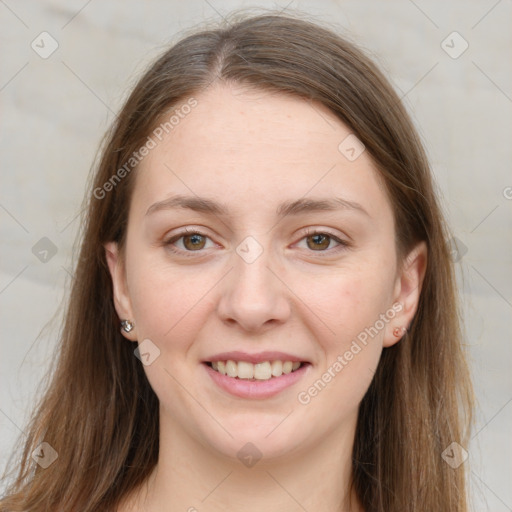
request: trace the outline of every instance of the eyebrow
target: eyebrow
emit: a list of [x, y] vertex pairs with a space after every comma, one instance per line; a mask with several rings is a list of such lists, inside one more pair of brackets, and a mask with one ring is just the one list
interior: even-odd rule
[[[370, 217], [369, 214], [359, 203], [336, 197], [334, 198], [324, 198], [320, 199], [302, 198], [296, 200], [283, 202], [277, 207], [276, 214], [280, 218], [290, 215], [298, 215], [303, 213], [325, 211], [351, 210], [362, 213]], [[229, 216], [229, 211], [228, 206], [207, 198], [195, 196], [176, 195], [153, 204], [147, 209], [146, 216], [161, 210], [178, 209], [187, 209], [202, 213], [218, 216]]]

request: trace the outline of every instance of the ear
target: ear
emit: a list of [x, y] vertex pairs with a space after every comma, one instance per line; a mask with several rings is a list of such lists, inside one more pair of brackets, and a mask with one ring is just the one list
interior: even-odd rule
[[[113, 286], [114, 305], [120, 320], [129, 320], [133, 322], [133, 315], [131, 303], [127, 287], [125, 270], [123, 260], [120, 255], [118, 246], [116, 242], [109, 242], [104, 245], [106, 255], [106, 259], [112, 280]], [[121, 329], [123, 336], [131, 341], [137, 341], [136, 328], [136, 324], [134, 329], [128, 333]]]
[[395, 282], [394, 299], [394, 304], [393, 309], [398, 312], [395, 317], [387, 324], [383, 345], [385, 348], [391, 346], [398, 342], [405, 333], [405, 332], [396, 337], [393, 332], [396, 328], [400, 329], [403, 327], [408, 328], [417, 310], [423, 282], [426, 270], [428, 252], [426, 243], [421, 240], [409, 253], [404, 261], [402, 269]]

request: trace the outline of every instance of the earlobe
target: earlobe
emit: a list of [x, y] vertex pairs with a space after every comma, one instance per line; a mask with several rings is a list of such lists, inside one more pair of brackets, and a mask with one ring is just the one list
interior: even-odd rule
[[424, 278], [426, 272], [428, 252], [427, 246], [425, 242], [421, 240], [409, 253], [405, 259], [400, 274], [397, 278], [395, 292], [395, 302], [401, 304], [401, 310], [390, 323], [385, 335], [383, 346], [386, 347], [392, 346], [406, 335], [408, 328], [411, 324], [418, 307]]
[[[122, 335], [131, 341], [137, 341], [135, 325], [133, 320], [133, 316], [130, 298], [128, 292], [126, 281], [126, 277], [123, 260], [119, 252], [118, 246], [116, 242], [109, 242], [104, 245], [107, 264], [110, 272], [113, 288], [114, 305], [117, 313], [120, 319], [119, 325]], [[129, 329], [123, 328], [122, 322], [128, 322], [131, 326]]]

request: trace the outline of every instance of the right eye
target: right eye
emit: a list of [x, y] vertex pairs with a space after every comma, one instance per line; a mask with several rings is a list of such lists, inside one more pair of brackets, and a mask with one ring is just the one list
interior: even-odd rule
[[[204, 249], [208, 239], [210, 240], [208, 236], [196, 230], [191, 230], [187, 229], [176, 234], [164, 242], [164, 245], [169, 248], [172, 252], [185, 255], [186, 256], [192, 256], [185, 253], [200, 252]], [[182, 247], [179, 247], [180, 243]]]

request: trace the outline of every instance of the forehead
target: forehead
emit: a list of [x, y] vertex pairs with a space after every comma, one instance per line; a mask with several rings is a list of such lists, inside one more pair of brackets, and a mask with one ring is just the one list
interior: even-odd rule
[[176, 193], [195, 194], [233, 203], [233, 208], [241, 213], [244, 207], [256, 208], [279, 203], [284, 199], [294, 199], [308, 195], [332, 196], [338, 193], [348, 200], [365, 201], [369, 210], [390, 209], [381, 179], [366, 151], [355, 159], [348, 159], [343, 152], [343, 141], [352, 140], [351, 130], [322, 104], [297, 97], [223, 84], [214, 86], [194, 98], [198, 103], [169, 128], [168, 132], [139, 164], [133, 203], [142, 208]]

